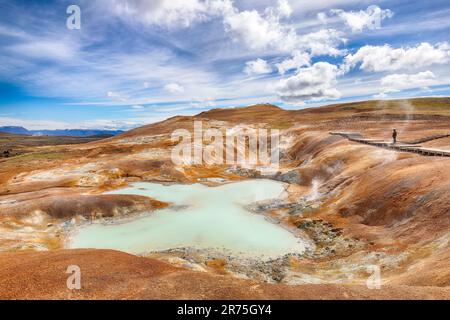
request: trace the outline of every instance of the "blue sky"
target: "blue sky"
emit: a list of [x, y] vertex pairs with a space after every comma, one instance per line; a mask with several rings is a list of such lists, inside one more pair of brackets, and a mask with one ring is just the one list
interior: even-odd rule
[[[259, 0], [238, 1], [222, 0], [160, 0], [22, 1], [0, 0], [0, 125], [20, 125], [30, 129], [83, 128], [126, 129], [161, 120], [178, 114], [191, 115], [211, 108], [243, 106], [256, 103], [274, 103], [290, 110], [346, 101], [423, 96], [448, 96], [450, 91], [450, 1], [368, 1], [334, 0], [327, 1]], [[81, 26], [79, 30], [66, 28], [67, 6], [77, 4], [81, 11]]]

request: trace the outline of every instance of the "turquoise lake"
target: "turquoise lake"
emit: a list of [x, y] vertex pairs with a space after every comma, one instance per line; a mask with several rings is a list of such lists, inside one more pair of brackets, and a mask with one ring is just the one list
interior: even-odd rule
[[109, 248], [136, 254], [186, 247], [217, 250], [248, 257], [272, 258], [288, 253], [302, 253], [305, 248], [305, 242], [280, 226], [269, 221], [264, 216], [246, 211], [243, 206], [257, 201], [284, 198], [286, 194], [283, 183], [270, 180], [250, 180], [242, 182], [230, 183], [215, 187], [209, 187], [201, 184], [185, 185], [178, 184], [168, 185], [153, 183], [135, 183], [125, 188], [109, 192], [109, 194], [130, 194], [148, 196], [158, 200], [172, 203], [176, 207], [159, 210], [128, 220], [112, 224], [93, 223], [79, 228], [70, 239], [70, 248]]

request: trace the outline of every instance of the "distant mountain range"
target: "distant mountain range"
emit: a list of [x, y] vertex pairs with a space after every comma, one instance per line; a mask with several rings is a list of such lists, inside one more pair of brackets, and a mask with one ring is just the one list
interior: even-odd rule
[[98, 136], [104, 136], [102, 135], [112, 136], [120, 134], [125, 131], [119, 130], [106, 130], [84, 129], [68, 129], [46, 130], [29, 130], [23, 127], [17, 126], [0, 126], [0, 132], [8, 133], [12, 134], [31, 135], [37, 136], [41, 135], [54, 136], [70, 136], [75, 137]]

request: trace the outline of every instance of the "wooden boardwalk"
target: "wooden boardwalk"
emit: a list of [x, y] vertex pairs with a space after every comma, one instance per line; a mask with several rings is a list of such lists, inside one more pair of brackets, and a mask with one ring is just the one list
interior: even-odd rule
[[400, 142], [396, 143], [388, 142], [382, 140], [370, 139], [363, 138], [360, 133], [350, 132], [330, 132], [331, 135], [338, 135], [348, 139], [350, 141], [356, 142], [364, 144], [383, 148], [397, 151], [414, 153], [425, 156], [433, 156], [450, 157], [450, 150], [444, 150], [432, 148], [426, 148], [422, 147], [417, 143], [421, 143], [450, 136], [450, 134], [444, 135], [437, 135], [420, 139], [410, 142]]

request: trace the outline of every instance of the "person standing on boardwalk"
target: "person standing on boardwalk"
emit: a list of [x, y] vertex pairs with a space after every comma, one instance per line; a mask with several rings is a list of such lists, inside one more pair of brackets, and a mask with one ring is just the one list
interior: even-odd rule
[[396, 129], [393, 129], [392, 137], [393, 139], [393, 143], [394, 145], [397, 141], [397, 133]]

